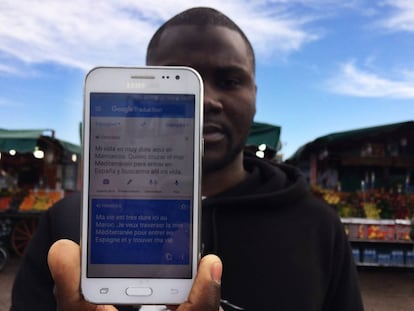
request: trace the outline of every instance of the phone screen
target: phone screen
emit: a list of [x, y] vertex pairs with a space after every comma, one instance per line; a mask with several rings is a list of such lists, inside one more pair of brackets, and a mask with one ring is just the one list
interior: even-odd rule
[[90, 93], [90, 130], [88, 220], [88, 246], [87, 277], [96, 278], [192, 278], [192, 235], [194, 172], [194, 138], [195, 96], [191, 94], [166, 94], [102, 93]]

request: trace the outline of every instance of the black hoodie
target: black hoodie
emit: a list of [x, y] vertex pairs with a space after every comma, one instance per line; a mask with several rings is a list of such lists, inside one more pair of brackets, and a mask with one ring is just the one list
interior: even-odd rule
[[351, 251], [339, 218], [333, 209], [311, 194], [304, 177], [296, 168], [284, 165], [276, 165], [247, 155], [245, 159], [245, 167], [250, 173], [248, 179], [238, 186], [215, 197], [207, 198], [203, 201], [203, 254], [212, 253], [219, 255], [223, 262], [222, 299], [246, 310], [309, 311], [320, 311], [363, 310], [357, 275]]
[[[225, 310], [261, 310], [290, 311], [322, 311], [363, 310], [356, 271], [348, 242], [336, 212], [323, 202], [311, 195], [304, 177], [293, 167], [275, 164], [246, 155], [245, 160], [245, 167], [250, 173], [247, 179], [235, 187], [216, 196], [203, 199], [202, 232], [202, 254], [214, 253], [220, 256], [224, 265], [222, 284], [222, 292], [223, 306]], [[56, 307], [53, 292], [53, 282], [47, 264], [47, 253], [50, 246], [58, 239], [67, 238], [79, 242], [80, 194], [76, 193], [60, 201], [43, 215], [16, 277], [12, 294], [12, 311], [25, 310], [55, 311]], [[236, 308], [228, 308], [231, 303]]]

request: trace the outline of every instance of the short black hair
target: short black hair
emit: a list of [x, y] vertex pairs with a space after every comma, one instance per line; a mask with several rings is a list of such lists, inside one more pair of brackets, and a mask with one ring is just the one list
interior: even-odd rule
[[237, 24], [224, 14], [215, 9], [207, 7], [196, 7], [184, 11], [176, 15], [164, 23], [155, 33], [148, 44], [146, 60], [148, 65], [152, 51], [157, 48], [162, 34], [168, 27], [175, 26], [189, 25], [196, 26], [222, 26], [238, 32], [244, 40], [251, 55], [252, 59], [253, 71], [255, 67], [255, 59], [254, 50], [248, 38], [247, 37]]

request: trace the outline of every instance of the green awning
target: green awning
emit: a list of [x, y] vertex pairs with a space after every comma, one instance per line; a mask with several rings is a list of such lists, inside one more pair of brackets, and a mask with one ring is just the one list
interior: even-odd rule
[[265, 144], [269, 148], [275, 151], [280, 150], [280, 138], [281, 128], [278, 126], [257, 122], [253, 122], [250, 131], [247, 141], [246, 146], [259, 146]]
[[22, 153], [33, 152], [37, 144], [38, 138], [43, 135], [46, 130], [42, 129], [34, 130], [10, 130], [0, 129], [0, 152], [7, 152], [12, 149], [18, 151], [16, 152]]
[[332, 133], [318, 138], [300, 147], [287, 161], [290, 162], [296, 162], [308, 158], [311, 153], [319, 152], [324, 148], [336, 147], [337, 148], [343, 147], [346, 142], [348, 147], [348, 145], [361, 143], [365, 141], [386, 141], [387, 139], [391, 141], [394, 136], [399, 133], [408, 137], [410, 141], [414, 134], [414, 121], [405, 121], [407, 122], [396, 123], [364, 128], [340, 132]]
[[0, 152], [7, 152], [12, 149], [15, 150], [19, 153], [26, 153], [33, 152], [38, 144], [38, 140], [42, 137], [55, 141], [64, 149], [74, 153], [80, 154], [81, 150], [80, 146], [71, 143], [56, 139], [50, 136], [44, 135], [48, 132], [53, 134], [53, 131], [49, 129], [39, 129], [17, 130], [12, 130], [0, 129]]
[[62, 145], [63, 149], [64, 149], [72, 153], [79, 154], [81, 154], [81, 146], [70, 143], [65, 141], [59, 140], [57, 141]]

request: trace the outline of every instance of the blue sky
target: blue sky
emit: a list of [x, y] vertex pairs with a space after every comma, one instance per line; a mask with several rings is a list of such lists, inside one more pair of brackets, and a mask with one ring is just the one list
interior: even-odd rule
[[286, 158], [302, 145], [320, 136], [335, 132], [385, 124], [414, 120], [414, 0], [276, 0], [262, 1], [236, 0], [232, 1], [214, 0], [203, 1], [179, 0], [115, 0], [111, 1], [77, 0], [66, 1], [48, 0], [0, 0], [0, 129], [54, 129], [58, 138], [74, 143], [79, 143], [79, 124], [82, 119], [82, 91], [84, 75], [91, 67], [99, 65], [144, 65], [145, 48], [151, 35], [164, 20], [189, 7], [204, 5], [219, 9], [239, 24], [251, 40], [256, 52], [258, 93], [256, 121], [269, 123], [281, 126], [282, 155]]

